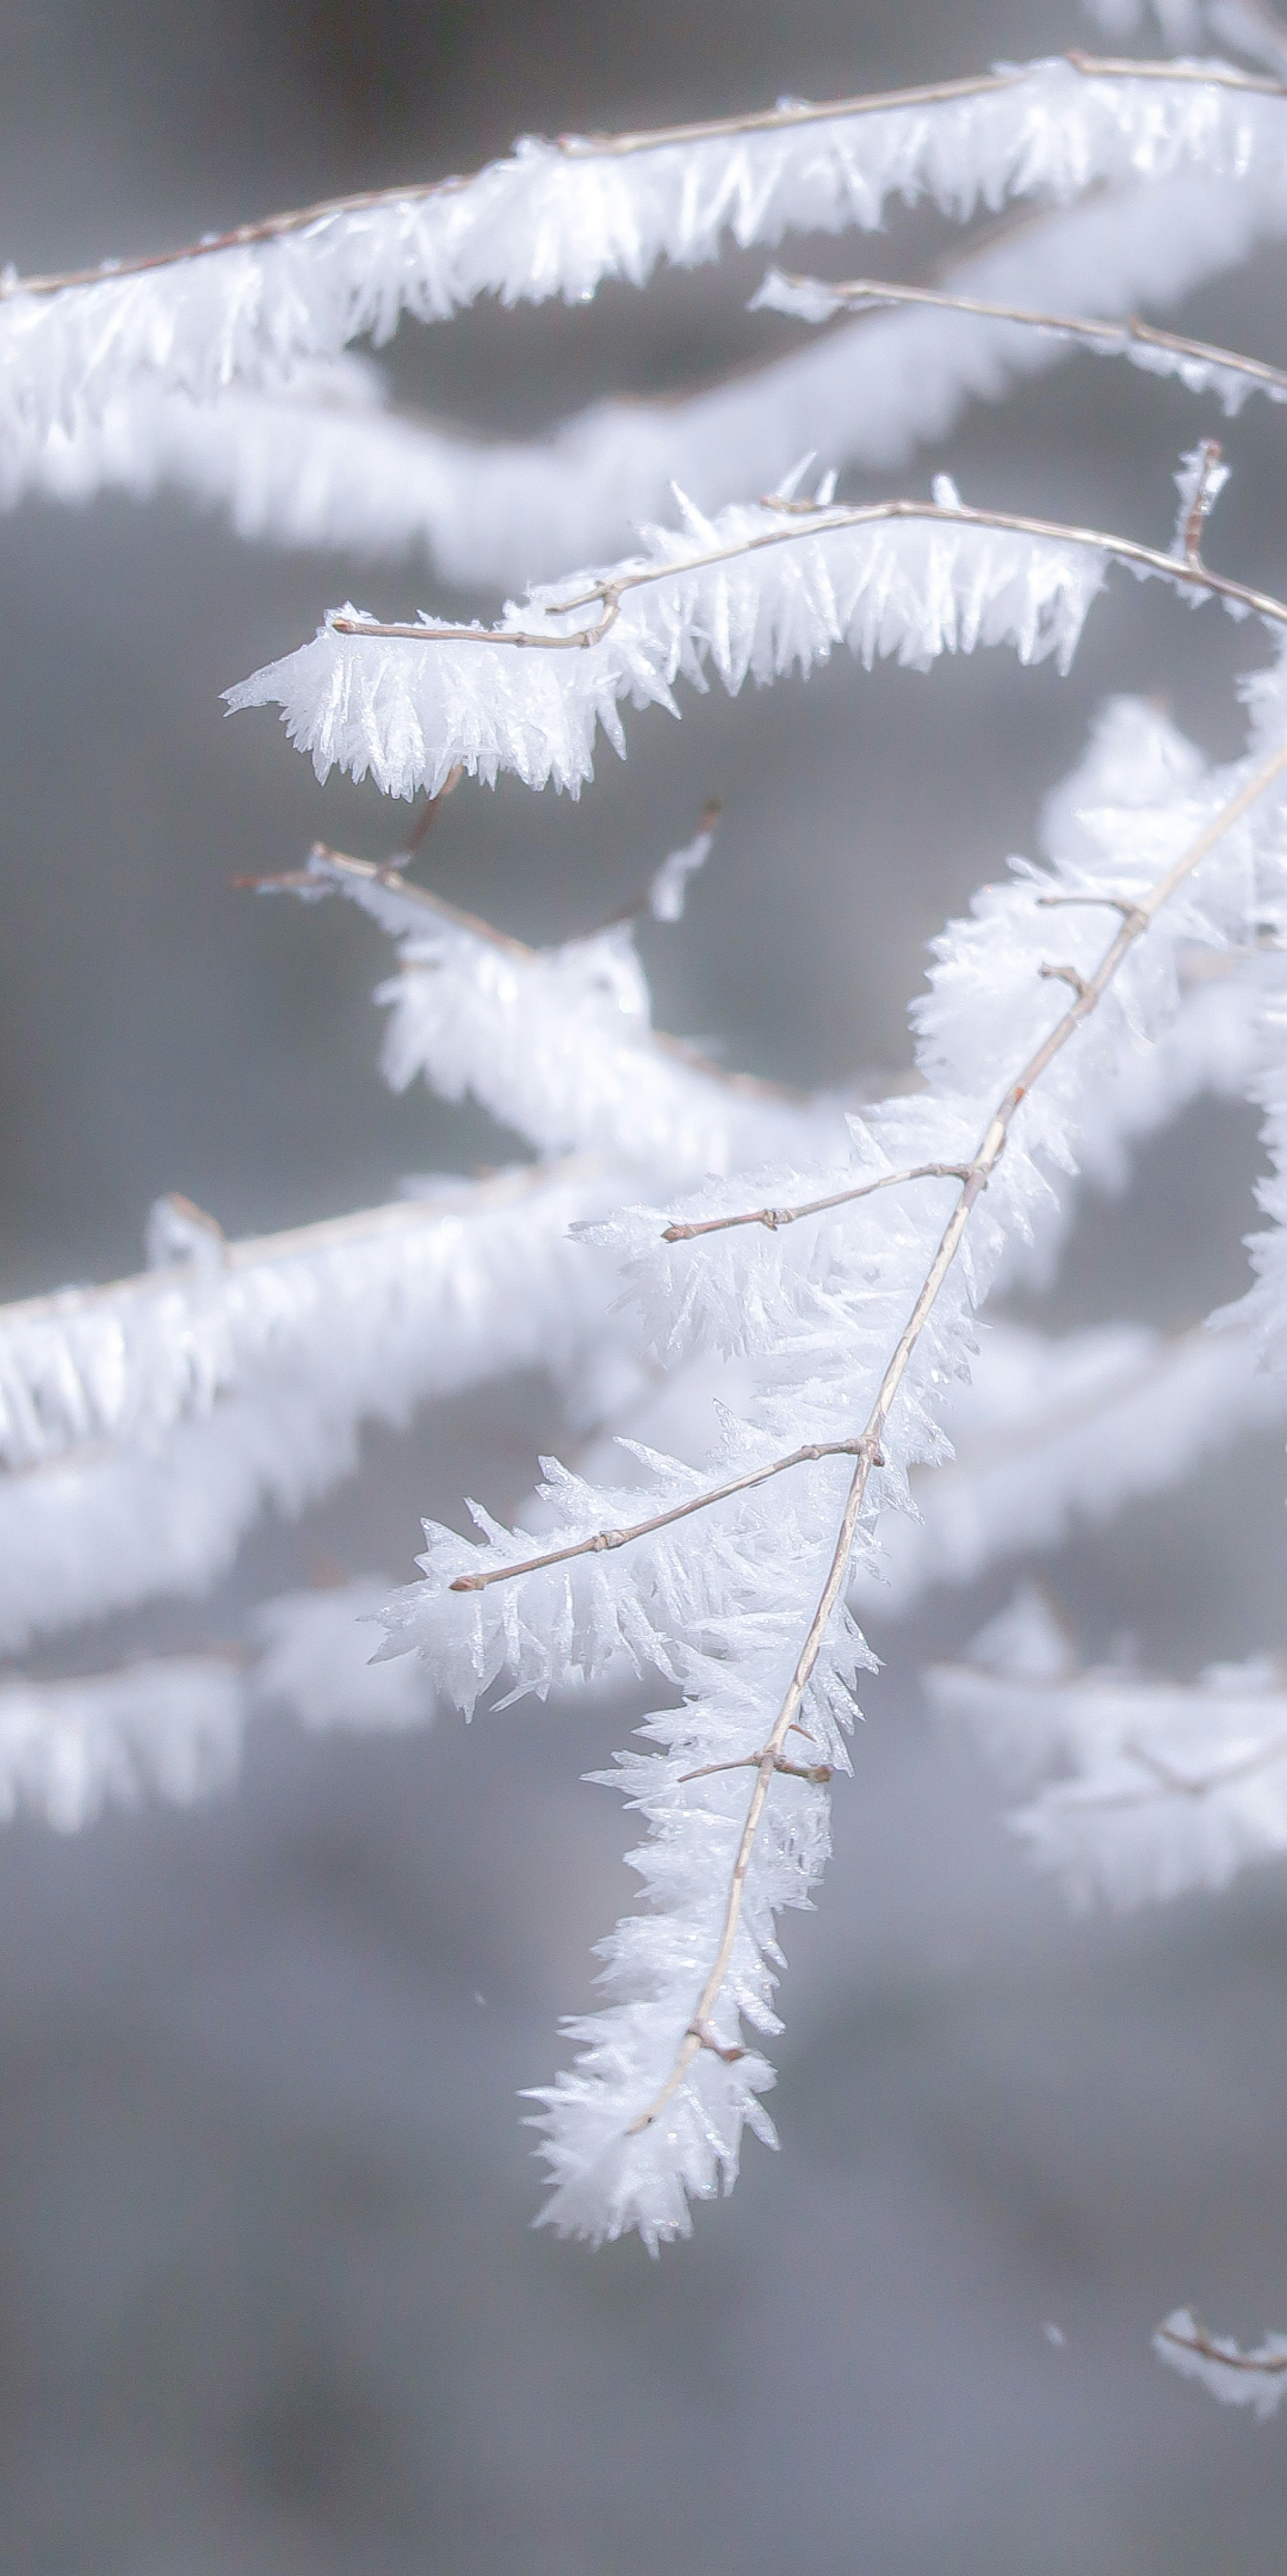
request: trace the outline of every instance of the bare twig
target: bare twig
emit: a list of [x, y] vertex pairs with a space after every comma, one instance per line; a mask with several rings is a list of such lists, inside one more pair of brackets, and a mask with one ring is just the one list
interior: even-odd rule
[[1164, 2324], [1155, 2329], [1155, 2340], [1172, 2344], [1178, 2349], [1190, 2352], [1230, 2370], [1277, 2376], [1287, 2372], [1287, 2354], [1249, 2353], [1228, 2349], [1213, 2337], [1196, 2319], [1193, 2337], [1182, 2336]]
[[556, 651], [589, 649], [601, 642], [617, 621], [623, 597], [634, 591], [797, 541], [886, 522], [911, 521], [988, 528], [1089, 549], [1141, 572], [1204, 590], [1279, 624], [1287, 624], [1287, 603], [1215, 572], [1201, 564], [1108, 532], [991, 509], [906, 498], [864, 505], [826, 507], [782, 501], [770, 496], [784, 523], [733, 543], [674, 563], [661, 562], [606, 576], [570, 598], [550, 603], [547, 613], [558, 618], [598, 604], [602, 613], [591, 625], [566, 633], [372, 620], [335, 614], [329, 621], [331, 632], [356, 638], [398, 640], [432, 646], [446, 642]]
[[455, 1578], [449, 1588], [456, 1592], [479, 1592], [497, 1582], [512, 1580], [586, 1555], [614, 1551], [740, 1493], [754, 1489], [785, 1471], [832, 1456], [853, 1456], [871, 1451], [871, 1463], [884, 1464], [879, 1448], [864, 1436], [858, 1440], [808, 1444], [759, 1468], [636, 1523], [619, 1528], [596, 1532], [577, 1542], [524, 1559]]
[[967, 1180], [970, 1168], [964, 1165], [935, 1162], [895, 1172], [816, 1200], [791, 1207], [770, 1207], [689, 1223], [673, 1222], [663, 1230], [662, 1241], [674, 1243], [745, 1225], [760, 1224], [773, 1231], [805, 1218], [866, 1197], [887, 1188], [929, 1178]]
[[1092, 976], [1010, 1086], [984, 1131], [959, 1198], [887, 1368], [866, 1424], [827, 1578], [777, 1719], [763, 1749], [734, 1865], [716, 1954], [670, 2073], [659, 2092], [629, 2128], [633, 2134], [650, 2126], [684, 2081], [717, 2005], [731, 1961], [742, 1910], [746, 1880], [777, 1760], [815, 1669], [831, 1619], [848, 1580], [852, 1548], [870, 1479], [872, 1461], [912, 1356], [955, 1260], [972, 1210], [1005, 1149], [1013, 1121], [1022, 1102], [1098, 1004], [1128, 954], [1168, 900], [1287, 767], [1287, 743], [1283, 743], [1217, 815], [1122, 923]]
[[1217, 366], [1287, 396], [1287, 372], [1260, 360], [1162, 329], [1134, 316], [1120, 320], [1102, 319], [1000, 304], [940, 289], [861, 278], [834, 283], [784, 271], [784, 283], [803, 290], [815, 288], [842, 306], [871, 311], [883, 306], [926, 306], [1028, 327], [1061, 337], [1078, 338], [1109, 352], [1128, 352], [1133, 345], [1154, 348], [1180, 358]]
[[[672, 146], [830, 122], [1013, 89], [1031, 76], [1026, 66], [1014, 69], [819, 103], [799, 102], [738, 116], [615, 135], [559, 136], [558, 148], [570, 159], [632, 156]], [[334, 197], [222, 231], [170, 251], [105, 262], [97, 266], [25, 276], [0, 274], [0, 301], [19, 295], [49, 297], [70, 288], [93, 287], [236, 249], [265, 244], [324, 225], [333, 218], [458, 194], [473, 184], [474, 173]], [[1086, 78], [1192, 83], [1274, 96], [1287, 95], [1285, 83], [1228, 68], [1096, 57], [1078, 50], [1066, 55], [1069, 65]]]

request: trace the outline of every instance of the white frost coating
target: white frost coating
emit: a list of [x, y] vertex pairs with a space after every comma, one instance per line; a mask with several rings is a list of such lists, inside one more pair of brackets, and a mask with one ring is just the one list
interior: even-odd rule
[[912, 1481], [921, 1522], [898, 1519], [883, 1532], [880, 1573], [859, 1574], [850, 1597], [861, 1616], [903, 1616], [934, 1583], [966, 1584], [1004, 1556], [1057, 1548], [1081, 1524], [1102, 1522], [1135, 1498], [1171, 1489], [1204, 1457], [1245, 1433], [1274, 1427], [1283, 1419], [1285, 1396], [1270, 1376], [1256, 1367], [1248, 1334], [1195, 1331], [1171, 1340], [1140, 1327], [1111, 1324], [1056, 1340], [1007, 1323], [984, 1332], [971, 1380], [949, 1391], [943, 1417], [956, 1453], [950, 1462]]
[[257, 1711], [283, 1709], [309, 1730], [401, 1731], [429, 1720], [435, 1696], [424, 1670], [414, 1663], [373, 1663], [379, 1615], [392, 1587], [376, 1578], [284, 1596], [263, 1605], [255, 1620], [256, 1651], [250, 1656], [233, 1646], [220, 1653], [165, 1657], [75, 1679], [48, 1681], [16, 1678], [0, 1683], [0, 1822], [29, 1812], [62, 1832], [91, 1824], [108, 1806], [133, 1806], [149, 1795], [184, 1806], [231, 1787], [236, 1777], [245, 1729]]
[[92, 1820], [108, 1805], [135, 1805], [147, 1793], [185, 1806], [230, 1784], [236, 1773], [243, 1720], [243, 1678], [233, 1661], [194, 1657], [141, 1663], [118, 1673], [52, 1683], [12, 1681], [0, 1685], [0, 1821], [27, 1810], [61, 1831], [74, 1831]]
[[373, 1662], [382, 1637], [379, 1616], [393, 1588], [386, 1580], [374, 1578], [277, 1597], [260, 1609], [254, 1629], [260, 1651], [250, 1677], [250, 1688], [256, 1707], [283, 1706], [309, 1731], [355, 1730], [399, 1732], [426, 1723], [433, 1713], [435, 1696], [430, 1676], [413, 1660]]
[[6, 1645], [155, 1596], [203, 1592], [226, 1568], [247, 1528], [268, 1505], [293, 1516], [353, 1469], [363, 1422], [405, 1423], [416, 1405], [525, 1367], [572, 1371], [588, 1334], [599, 1334], [611, 1281], [586, 1247], [568, 1242], [568, 1224], [601, 1206], [603, 1184], [592, 1175], [555, 1171], [445, 1187], [438, 1204], [402, 1203], [330, 1226], [228, 1247], [227, 1267], [154, 1272], [107, 1290], [72, 1290], [0, 1311], [0, 1441], [10, 1472], [0, 1477], [0, 1643]]
[[975, 1640], [967, 1661], [926, 1675], [931, 1699], [943, 1716], [967, 1724], [1003, 1773], [1028, 1781], [1054, 1773], [1008, 1820], [1035, 1863], [1056, 1875], [1077, 1907], [1099, 1897], [1122, 1909], [1197, 1889], [1220, 1889], [1245, 1865], [1287, 1852], [1287, 1681], [1268, 1663], [1213, 1667], [1188, 1688], [1113, 1669], [1070, 1673], [1068, 1639], [1029, 1592]]
[[[676, 402], [604, 401], [539, 442], [481, 441], [384, 410], [378, 370], [351, 358], [297, 375], [285, 390], [235, 388], [209, 405], [140, 385], [70, 431], [58, 423], [0, 447], [0, 502], [10, 507], [28, 490], [70, 504], [108, 487], [142, 500], [164, 486], [224, 510], [241, 538], [292, 547], [341, 548], [375, 558], [422, 552], [450, 578], [505, 588], [626, 545], [639, 522], [665, 512], [676, 481], [707, 510], [734, 496], [771, 491], [810, 446], [840, 465], [891, 466], [949, 431], [969, 400], [998, 401], [1016, 380], [1063, 362], [1069, 345], [1049, 335], [952, 313], [908, 310], [871, 314], [737, 380]], [[1279, 179], [1258, 184], [1187, 174], [1035, 218], [1018, 236], [964, 260], [946, 275], [949, 290], [987, 300], [1121, 316], [1167, 304], [1287, 229], [1287, 192]], [[1179, 376], [1194, 391], [1212, 387], [1232, 411], [1248, 396], [1248, 379], [1131, 345], [1136, 364]]]
[[609, 276], [642, 284], [659, 260], [689, 266], [716, 258], [724, 241], [776, 243], [786, 230], [875, 229], [892, 199], [929, 199], [956, 219], [1015, 198], [1069, 201], [1097, 183], [1120, 186], [1193, 168], [1256, 180], [1282, 163], [1283, 103], [1255, 92], [1084, 75], [1057, 59], [1034, 64], [1004, 85], [952, 99], [669, 142], [622, 154], [525, 140], [508, 160], [434, 191], [323, 212], [301, 229], [41, 295], [11, 284], [0, 300], [0, 450], [31, 423], [72, 422], [144, 377], [207, 399], [238, 381], [277, 383], [303, 362], [332, 357], [359, 335], [387, 341], [404, 311], [421, 320], [442, 318], [488, 293], [505, 302], [585, 299]]
[[[306, 646], [224, 693], [231, 709], [278, 703], [292, 741], [311, 754], [319, 779], [336, 766], [393, 794], [437, 793], [458, 766], [490, 783], [505, 769], [537, 788], [551, 782], [574, 793], [591, 777], [598, 728], [624, 754], [620, 703], [660, 705], [677, 714], [672, 685], [681, 678], [702, 689], [712, 666], [731, 695], [750, 677], [761, 685], [789, 671], [808, 672], [842, 642], [869, 667], [878, 657], [925, 669], [941, 654], [1006, 643], [1027, 663], [1052, 656], [1066, 669], [1103, 574], [1095, 549], [944, 521], [852, 524], [822, 508], [807, 522], [762, 505], [731, 505], [710, 521], [681, 497], [683, 528], [645, 530], [643, 552], [601, 572], [585, 571], [509, 604], [497, 626], [462, 641], [426, 617], [424, 641], [348, 635], [328, 623]], [[597, 582], [615, 582], [656, 568], [659, 576], [621, 592], [619, 614], [597, 642], [525, 648], [489, 638], [516, 633], [574, 639], [594, 627], [598, 605], [567, 607]]]
[[[666, 2081], [717, 1948], [728, 1877], [749, 1795], [747, 1767], [767, 1739], [819, 1594], [851, 1469], [846, 1458], [824, 1458], [631, 1539], [460, 1593], [451, 1586], [654, 1518], [805, 1446], [854, 1438], [937, 1249], [956, 1184], [939, 1179], [886, 1189], [847, 1208], [774, 1230], [752, 1225], [666, 1245], [658, 1210], [635, 1211], [597, 1230], [630, 1260], [632, 1289], [657, 1350], [711, 1347], [743, 1356], [756, 1374], [742, 1419], [726, 1415], [715, 1454], [702, 1471], [626, 1441], [635, 1481], [602, 1488], [547, 1461], [540, 1528], [507, 1530], [476, 1510], [481, 1545], [429, 1524], [424, 1580], [389, 1607], [389, 1653], [416, 1647], [450, 1696], [467, 1709], [499, 1678], [541, 1694], [570, 1678], [653, 1668], [682, 1696], [642, 1730], [658, 1751], [619, 1757], [620, 1781], [652, 1830], [635, 1856], [648, 1909], [622, 1923], [604, 1948], [607, 2010], [573, 2025], [578, 2061], [539, 2096], [553, 2224], [596, 2241], [636, 2226], [650, 2246], [688, 2227], [688, 2203], [732, 2182], [743, 2121], [762, 2127], [767, 2069], [758, 2048], [741, 2057], [741, 2024], [772, 2030], [778, 1909], [808, 1900], [827, 1853], [825, 1783], [810, 1772], [844, 1767], [844, 1731], [867, 1648], [847, 1616], [833, 1622], [790, 1743], [797, 1774], [775, 1778], [745, 1881], [745, 1909], [702, 2045], [659, 2119], [631, 2133]], [[1087, 975], [1107, 944], [1101, 907], [1043, 908], [1045, 892], [1142, 897], [1248, 772], [1203, 775], [1165, 733], [1153, 747], [1161, 801], [1068, 812], [1067, 846], [1048, 875], [1026, 870], [977, 896], [972, 914], [939, 940], [929, 996], [915, 1010], [925, 1094], [894, 1098], [854, 1122], [852, 1181], [969, 1156], [1002, 1093], [1068, 1005], [1038, 970], [1052, 955]], [[1256, 909], [1256, 848], [1275, 828], [1275, 808], [1225, 834], [1125, 964], [1095, 1017], [1017, 1110], [1008, 1144], [920, 1338], [886, 1424], [852, 1561], [874, 1572], [878, 1515], [910, 1505], [909, 1471], [951, 1454], [941, 1420], [943, 1395], [971, 1367], [975, 1314], [1014, 1236], [1039, 1235], [1056, 1220], [1055, 1176], [1071, 1171], [1111, 1084], [1176, 1012], [1178, 956], [1190, 944], [1239, 943]], [[787, 1208], [837, 1179], [793, 1168], [707, 1186], [670, 1212], [688, 1222], [758, 1204]], [[1127, 722], [1117, 710], [1099, 766], [1110, 779]]]
[[[438, 1095], [457, 1102], [468, 1093], [543, 1153], [586, 1152], [682, 1181], [789, 1151], [804, 1154], [841, 1150], [846, 1130], [838, 1101], [795, 1101], [745, 1077], [727, 1077], [652, 1030], [649, 992], [628, 922], [540, 952], [496, 934], [387, 874], [317, 850], [293, 889], [307, 899], [337, 891], [369, 913], [399, 943], [400, 973], [376, 990], [390, 1014], [381, 1061], [387, 1080], [400, 1091], [421, 1075]], [[678, 869], [680, 884], [709, 848], [708, 835], [668, 858], [652, 883], [674, 904], [665, 870]]]
[[1211, 2335], [1186, 2308], [1171, 2313], [1152, 2335], [1154, 2354], [1182, 2375], [1195, 2380], [1223, 2404], [1251, 2407], [1260, 2422], [1275, 2414], [1287, 2392], [1287, 2335], [1269, 2332], [1255, 2349], [1240, 2348], [1233, 2339]]

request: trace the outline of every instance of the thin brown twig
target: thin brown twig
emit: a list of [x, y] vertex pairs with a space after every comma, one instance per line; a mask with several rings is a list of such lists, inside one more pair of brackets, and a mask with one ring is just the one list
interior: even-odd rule
[[450, 642], [553, 651], [590, 649], [604, 639], [618, 619], [623, 597], [634, 591], [793, 542], [887, 522], [908, 521], [987, 528], [1092, 550], [1141, 572], [1204, 590], [1279, 624], [1287, 624], [1287, 603], [1215, 572], [1203, 564], [1112, 533], [993, 509], [901, 497], [874, 504], [818, 507], [770, 498], [771, 505], [780, 510], [783, 523], [724, 547], [672, 563], [661, 562], [603, 577], [575, 596], [549, 604], [549, 616], [567, 616], [597, 604], [603, 612], [593, 624], [570, 633], [370, 620], [333, 614], [329, 631], [353, 638], [396, 640], [430, 645]]
[[714, 1960], [665, 2084], [629, 2128], [630, 2135], [650, 2127], [682, 2084], [717, 2005], [734, 1951], [749, 1867], [774, 1774], [773, 1766], [810, 1682], [834, 1611], [847, 1583], [853, 1544], [869, 1484], [873, 1457], [920, 1336], [950, 1272], [974, 1206], [1001, 1158], [1020, 1104], [1099, 1003], [1127, 955], [1174, 892], [1287, 768], [1286, 742], [1253, 775], [1139, 903], [1133, 904], [1092, 976], [1010, 1086], [984, 1132], [958, 1200], [886, 1370], [867, 1421], [827, 1578], [776, 1721], [764, 1746], [731, 1877], [720, 1939]]
[[784, 283], [802, 290], [816, 287], [839, 305], [873, 312], [881, 306], [926, 306], [1033, 328], [1060, 336], [1079, 338], [1109, 351], [1126, 353], [1134, 345], [1158, 349], [1199, 363], [1215, 365], [1287, 395], [1287, 369], [1151, 325], [1136, 315], [1116, 321], [1001, 304], [941, 289], [863, 278], [834, 282], [783, 271]]
[[[449, 1587], [453, 1592], [476, 1593], [498, 1582], [511, 1580], [587, 1555], [616, 1550], [734, 1496], [760, 1486], [783, 1472], [833, 1456], [855, 1456], [869, 1447], [865, 1434], [861, 1439], [808, 1444], [757, 1469], [631, 1525], [596, 1532], [581, 1540], [525, 1559], [456, 1577]], [[873, 1463], [885, 1463], [877, 1447], [872, 1452]]]
[[1228, 2369], [1258, 2374], [1279, 2375], [1287, 2372], [1287, 2354], [1258, 2354], [1225, 2349], [1198, 2321], [1194, 2320], [1194, 2336], [1188, 2337], [1178, 2334], [1168, 2325], [1164, 2324], [1155, 2329], [1155, 2340], [1171, 2343], [1178, 2349], [1188, 2351]]
[[[171, 251], [138, 255], [93, 266], [25, 276], [0, 276], [0, 301], [18, 296], [49, 297], [71, 288], [90, 288], [299, 234], [336, 218], [456, 194], [472, 186], [476, 173], [338, 196], [207, 235]], [[569, 159], [624, 157], [675, 146], [829, 122], [1009, 90], [1031, 77], [1028, 66], [819, 103], [800, 102], [743, 115], [622, 134], [561, 135], [557, 147]], [[1287, 95], [1287, 83], [1218, 66], [1211, 67], [1099, 57], [1074, 49], [1064, 58], [1082, 77], [1198, 84], [1272, 96]]]
[[867, 1197], [888, 1188], [927, 1178], [966, 1180], [969, 1168], [962, 1164], [934, 1162], [891, 1173], [819, 1199], [791, 1207], [769, 1207], [690, 1223], [673, 1222], [664, 1229], [660, 1239], [670, 1244], [733, 1228], [760, 1223], [773, 1232], [799, 1220]]

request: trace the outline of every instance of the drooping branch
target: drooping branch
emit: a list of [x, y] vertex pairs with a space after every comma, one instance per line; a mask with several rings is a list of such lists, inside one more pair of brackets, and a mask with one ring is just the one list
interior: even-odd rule
[[1121, 925], [1093, 974], [1084, 980], [1071, 1005], [1010, 1086], [986, 1128], [920, 1292], [890, 1360], [866, 1422], [827, 1579], [776, 1721], [764, 1745], [734, 1864], [717, 1951], [668, 2078], [632, 2128], [635, 2134], [651, 2126], [673, 2096], [703, 2044], [732, 1959], [749, 1867], [778, 1759], [804, 1698], [831, 1621], [848, 1581], [852, 1550], [879, 1445], [907, 1368], [960, 1248], [972, 1210], [1004, 1152], [1013, 1122], [1024, 1100], [1095, 1009], [1125, 960], [1164, 906], [1210, 852], [1287, 769], [1286, 742], [1265, 761], [1140, 901], [1124, 904]]
[[1140, 350], [1169, 358], [1241, 377], [1278, 400], [1287, 400], [1287, 371], [1261, 360], [1154, 326], [1135, 315], [1123, 320], [1104, 319], [994, 302], [932, 286], [920, 286], [861, 277], [833, 283], [793, 272], [774, 272], [754, 300], [756, 309], [780, 309], [804, 318], [821, 320], [844, 309], [871, 313], [885, 307], [926, 307], [1023, 327], [1067, 339], [1077, 339], [1104, 353], [1129, 355]]
[[[990, 529], [1088, 550], [1144, 574], [1200, 589], [1279, 624], [1287, 624], [1287, 603], [1190, 560], [1111, 532], [966, 504], [901, 497], [873, 504], [822, 507], [768, 496], [766, 506], [781, 512], [784, 523], [676, 562], [656, 562], [608, 573], [572, 596], [542, 604], [549, 618], [564, 618], [598, 605], [602, 613], [592, 624], [567, 631], [502, 626], [457, 626], [425, 622], [385, 622], [340, 612], [329, 619], [330, 632], [359, 639], [404, 641], [422, 645], [464, 644], [550, 651], [589, 650], [603, 640], [617, 621], [623, 599], [633, 592], [808, 538], [892, 522], [923, 522]], [[242, 691], [228, 693], [235, 703], [252, 703]]]

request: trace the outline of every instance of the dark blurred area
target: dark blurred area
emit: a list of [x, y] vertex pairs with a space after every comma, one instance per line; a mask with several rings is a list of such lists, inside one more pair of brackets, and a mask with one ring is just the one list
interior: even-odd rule
[[[25, 1824], [0, 1838], [0, 2567], [43, 2576], [642, 2576], [672, 2559], [699, 2576], [1279, 2575], [1287, 2500], [1282, 2431], [1229, 2416], [1150, 2362], [1150, 2326], [1182, 2297], [1245, 2338], [1287, 2321], [1281, 2194], [1287, 1872], [1129, 1921], [1072, 1923], [1005, 1841], [991, 1784], [925, 1728], [916, 1668], [969, 1636], [1014, 1582], [1011, 1568], [885, 1636], [819, 1915], [789, 1925], [778, 2161], [753, 2148], [736, 2196], [654, 2267], [633, 2243], [592, 2258], [527, 2231], [538, 2194], [515, 2093], [558, 2062], [557, 2016], [589, 2002], [592, 1943], [631, 1897], [617, 1803], [578, 1784], [637, 1712], [525, 1708], [406, 1740], [318, 1743], [262, 1726], [236, 1796], [208, 1810], [118, 1817], [67, 1843]], [[26, 506], [3, 521], [0, 1263], [5, 1294], [135, 1268], [149, 1200], [179, 1187], [239, 1233], [385, 1197], [403, 1172], [504, 1158], [513, 1144], [482, 1116], [384, 1092], [376, 1072], [381, 944], [354, 916], [256, 904], [230, 878], [293, 863], [315, 836], [374, 857], [397, 848], [407, 813], [339, 780], [322, 789], [268, 716], [223, 720], [219, 689], [303, 637], [346, 592], [397, 610], [447, 596], [424, 572], [252, 551], [181, 505]], [[932, 931], [1018, 848], [1108, 690], [1157, 689], [1211, 751], [1235, 748], [1247, 632], [1129, 585], [1098, 608], [1070, 680], [994, 658], [917, 676], [838, 663], [808, 684], [644, 718], [578, 806], [507, 785], [454, 798], [421, 862], [427, 880], [523, 935], [549, 939], [604, 917], [718, 793], [721, 839], [680, 932], [648, 934], [659, 1019], [755, 1069], [809, 1082], [908, 1061], [905, 1014]], [[609, 127], [897, 83], [1088, 40], [1075, 0], [801, 0], [801, 6], [356, 5], [0, 0], [0, 257], [30, 269], [158, 246], [296, 201], [474, 166], [523, 130]], [[531, 433], [602, 390], [681, 388], [789, 343], [780, 320], [743, 311], [760, 264], [737, 262], [572, 310], [477, 314], [399, 339], [388, 359], [401, 391], [476, 428]], [[1282, 1455], [1269, 1441], [1213, 1462], [1197, 1487], [1076, 1542], [1051, 1571], [1091, 1655], [1126, 1625], [1167, 1669], [1284, 1645]], [[369, 1443], [362, 1475], [301, 1528], [261, 1531], [222, 1597], [68, 1642], [69, 1660], [212, 1632], [323, 1556], [406, 1579], [424, 1510], [453, 1516], [466, 1489], [505, 1509], [563, 1433], [549, 1391], [526, 1380]], [[1174, 458], [1217, 418], [1172, 385], [1076, 359], [906, 470], [951, 468], [965, 491], [1166, 539]], [[1238, 1290], [1257, 1159], [1252, 1118], [1207, 1106], [1146, 1154], [1130, 1201], [1092, 1204], [1047, 1313], [1060, 1328], [1122, 1312], [1179, 1322]], [[1274, 589], [1286, 580], [1281, 418], [1251, 406], [1227, 437], [1236, 478], [1217, 521], [1219, 562]], [[1279, 255], [1192, 299], [1181, 327], [1285, 359]], [[900, 264], [900, 227], [863, 256]]]

